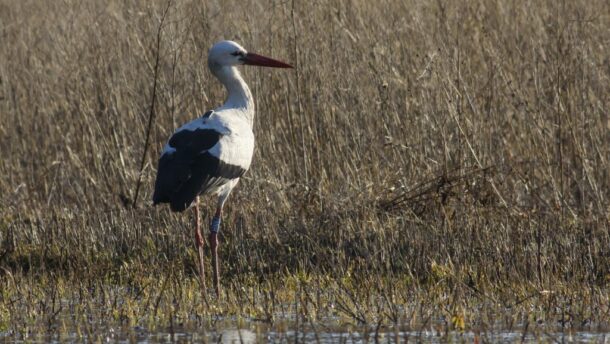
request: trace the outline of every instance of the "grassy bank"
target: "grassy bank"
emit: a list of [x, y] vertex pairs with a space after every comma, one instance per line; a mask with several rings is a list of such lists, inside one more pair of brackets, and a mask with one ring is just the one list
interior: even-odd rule
[[[465, 317], [468, 329], [492, 328], [500, 314], [513, 314], [521, 323], [571, 318], [580, 326], [606, 327], [609, 315], [607, 289], [610, 278], [610, 72], [609, 65], [610, 7], [606, 1], [511, 1], [428, 2], [420, 1], [226, 2], [215, 4], [190, 1], [129, 3], [88, 1], [73, 4], [0, 0], [0, 242], [0, 322], [4, 328], [22, 329], [32, 309], [45, 315], [58, 310], [45, 293], [50, 287], [58, 300], [90, 300], [91, 309], [119, 322], [144, 321], [147, 316], [168, 327], [175, 314], [234, 314], [269, 319], [285, 304], [306, 320], [318, 314], [342, 315], [357, 323], [399, 324], [413, 308], [418, 327], [442, 315]], [[150, 206], [157, 158], [166, 138], [181, 124], [222, 103], [224, 92], [206, 68], [207, 49], [218, 39], [236, 39], [248, 49], [275, 56], [298, 67], [286, 74], [266, 69], [243, 69], [257, 103], [255, 159], [252, 167], [229, 200], [221, 234], [221, 268], [226, 298], [204, 307], [196, 292], [191, 214], [171, 214], [167, 209]], [[155, 77], [157, 88], [151, 140], [140, 172]], [[116, 294], [124, 301], [104, 306]], [[326, 309], [324, 300], [345, 306]], [[141, 175], [141, 185], [137, 200], [135, 189]]]

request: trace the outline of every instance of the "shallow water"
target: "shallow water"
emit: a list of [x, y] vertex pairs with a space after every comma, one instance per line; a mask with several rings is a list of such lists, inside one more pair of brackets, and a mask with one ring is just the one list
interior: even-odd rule
[[80, 328], [75, 328], [65, 323], [51, 324], [45, 329], [40, 328], [26, 333], [15, 333], [10, 330], [0, 333], [0, 340], [4, 342], [28, 342], [37, 343], [87, 341], [113, 343], [189, 343], [200, 342], [223, 343], [285, 343], [308, 342], [331, 343], [372, 343], [419, 342], [434, 343], [457, 342], [499, 342], [503, 343], [528, 342], [610, 343], [610, 334], [601, 332], [581, 331], [567, 331], [561, 332], [544, 330], [544, 326], [531, 332], [524, 333], [520, 330], [489, 329], [485, 331], [467, 331], [462, 333], [457, 331], [439, 331], [437, 326], [432, 325], [418, 329], [379, 328], [340, 323], [337, 319], [330, 319], [326, 322], [300, 324], [293, 320], [277, 321], [272, 324], [265, 322], [249, 320], [221, 319], [213, 322], [212, 326], [177, 326], [152, 330], [139, 326], [130, 327], [120, 326], [115, 327], [102, 324], [86, 331]]
[[[209, 334], [205, 337], [207, 341], [221, 343], [263, 343], [267, 342], [282, 343], [307, 342], [336, 343], [373, 343], [380, 342], [385, 343], [406, 342], [410, 341], [415, 342], [440, 343], [451, 342], [475, 342], [475, 337], [477, 342], [505, 342], [509, 343], [516, 342], [579, 342], [606, 343], [610, 342], [610, 336], [604, 333], [578, 332], [570, 334], [554, 333], [548, 333], [537, 336], [529, 334], [524, 337], [522, 333], [514, 332], [497, 332], [484, 335], [476, 335], [472, 332], [461, 333], [450, 332], [448, 337], [432, 331], [381, 332], [376, 336], [371, 332], [367, 336], [357, 332], [321, 332], [307, 331], [302, 332], [290, 331], [280, 333], [273, 331], [258, 333], [248, 329], [226, 329], [218, 333]], [[191, 342], [198, 341], [203, 337], [189, 333], [176, 333], [173, 337], [169, 334], [158, 333], [137, 339], [139, 343]]]

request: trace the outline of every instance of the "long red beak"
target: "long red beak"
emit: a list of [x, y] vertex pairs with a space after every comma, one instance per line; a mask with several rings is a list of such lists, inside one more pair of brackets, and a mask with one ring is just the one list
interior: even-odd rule
[[267, 67], [284, 68], [293, 68], [293, 66], [283, 62], [270, 58], [260, 55], [253, 53], [247, 53], [243, 59], [245, 65], [250, 65], [263, 66]]

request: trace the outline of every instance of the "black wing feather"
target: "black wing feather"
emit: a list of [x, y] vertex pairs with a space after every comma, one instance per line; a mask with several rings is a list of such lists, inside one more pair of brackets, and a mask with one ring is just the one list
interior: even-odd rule
[[225, 163], [207, 151], [219, 142], [222, 134], [213, 129], [198, 129], [193, 131], [183, 130], [176, 133], [170, 138], [169, 145], [176, 151], [164, 153], [159, 160], [153, 203], [170, 203], [171, 211], [182, 211], [189, 207], [197, 196], [213, 188], [224, 184], [229, 180], [241, 177], [246, 171], [243, 167]]

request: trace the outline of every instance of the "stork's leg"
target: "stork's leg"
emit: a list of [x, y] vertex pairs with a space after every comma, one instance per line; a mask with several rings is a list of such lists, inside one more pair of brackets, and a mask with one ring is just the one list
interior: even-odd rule
[[195, 200], [195, 208], [194, 206], [195, 212], [195, 241], [197, 246], [198, 252], [198, 261], [199, 275], [201, 286], [202, 296], [205, 300], [207, 298], [205, 291], [204, 258], [204, 253], [203, 248], [204, 244], [203, 237], [201, 233], [200, 223], [199, 204], [199, 196]]
[[218, 248], [219, 243], [217, 237], [221, 222], [223, 208], [224, 204], [230, 193], [233, 187], [237, 184], [237, 180], [235, 180], [222, 192], [220, 193], [217, 204], [217, 208], [213, 219], [210, 226], [210, 232], [209, 239], [212, 252], [213, 275], [214, 283], [215, 288], [217, 296], [220, 297], [219, 267]]
[[213, 275], [215, 290], [218, 297], [220, 297], [219, 270], [218, 251], [218, 240], [217, 235], [220, 228], [221, 219], [222, 211], [222, 206], [218, 206], [215, 215], [211, 222], [209, 238], [212, 254]]

